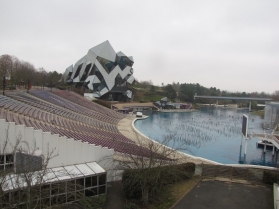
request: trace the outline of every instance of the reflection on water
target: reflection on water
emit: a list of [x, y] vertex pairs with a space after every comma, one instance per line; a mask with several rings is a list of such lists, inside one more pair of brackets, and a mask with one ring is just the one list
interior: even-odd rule
[[275, 166], [277, 159], [277, 154], [273, 157], [271, 151], [268, 151], [264, 154], [262, 149], [256, 147], [256, 143], [259, 139], [253, 138], [247, 142], [247, 155], [244, 157], [244, 148], [245, 140], [242, 136], [241, 131], [242, 115], [244, 114], [249, 115], [249, 128], [248, 133], [262, 133], [261, 124], [263, 120], [245, 110], [228, 109], [218, 108], [204, 108], [197, 112], [169, 113], [161, 113], [150, 115], [148, 119], [144, 120], [139, 120], [135, 122], [135, 126], [140, 132], [153, 139], [161, 142], [170, 138], [174, 141], [169, 142], [169, 146], [179, 146], [179, 144], [188, 146], [185, 152], [192, 155], [201, 157], [225, 164], [242, 163], [271, 166]]

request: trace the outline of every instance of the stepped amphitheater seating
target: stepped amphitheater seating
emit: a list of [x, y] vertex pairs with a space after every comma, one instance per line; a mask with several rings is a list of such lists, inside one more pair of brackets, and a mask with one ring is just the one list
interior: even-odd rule
[[121, 114], [93, 103], [78, 95], [72, 92], [66, 92], [58, 91], [53, 93], [42, 91], [30, 91], [31, 95], [24, 92], [16, 91], [14, 92], [7, 92], [5, 96], [0, 95], [0, 118], [4, 119], [8, 122], [15, 122], [16, 125], [21, 124], [27, 127], [34, 127], [35, 130], [42, 130], [45, 132], [49, 132], [84, 142], [114, 149], [117, 152], [145, 156], [149, 156], [150, 154], [149, 150], [139, 146], [129, 139], [120, 133], [116, 126], [119, 120], [125, 117]]

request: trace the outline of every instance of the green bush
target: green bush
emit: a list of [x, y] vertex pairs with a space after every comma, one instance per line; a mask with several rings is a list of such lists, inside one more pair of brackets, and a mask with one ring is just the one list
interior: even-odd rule
[[56, 88], [60, 90], [67, 90], [69, 88], [66, 86], [57, 86]]
[[122, 177], [123, 189], [125, 196], [129, 199], [142, 197], [142, 190], [144, 185], [148, 185], [150, 196], [159, 194], [161, 191], [163, 186], [191, 178], [194, 173], [195, 169], [195, 163], [184, 163], [186, 164], [174, 165], [142, 169], [133, 169], [125, 170]]
[[99, 195], [101, 196], [91, 197], [85, 197], [79, 200], [78, 203], [81, 207], [88, 209], [97, 209], [104, 208], [106, 203], [106, 196], [104, 195]]
[[265, 170], [263, 174], [263, 182], [267, 184], [270, 184], [277, 183], [279, 179], [279, 173], [277, 172], [266, 170]]
[[123, 207], [125, 208], [123, 209], [139, 209], [139, 207], [137, 206], [138, 205], [132, 202], [130, 203], [129, 203]]

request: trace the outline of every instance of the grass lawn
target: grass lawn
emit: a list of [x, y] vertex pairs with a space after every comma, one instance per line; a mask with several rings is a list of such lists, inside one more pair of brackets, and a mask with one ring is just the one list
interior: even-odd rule
[[252, 114], [260, 116], [263, 120], [264, 117], [264, 112], [265, 114], [264, 110], [260, 110], [258, 111], [253, 111]]
[[161, 197], [156, 200], [152, 201], [150, 205], [148, 207], [144, 207], [144, 209], [168, 209], [170, 208], [187, 193], [201, 180], [201, 177], [197, 176], [190, 179], [171, 185], [166, 188]]

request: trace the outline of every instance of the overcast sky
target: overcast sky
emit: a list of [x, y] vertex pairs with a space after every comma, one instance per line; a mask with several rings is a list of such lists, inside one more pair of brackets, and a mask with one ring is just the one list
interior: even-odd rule
[[222, 90], [254, 92], [253, 91], [272, 93], [279, 88], [279, 0], [226, 0], [214, 1], [186, 0], [180, 1], [148, 0], [144, 1], [122, 0], [101, 1], [87, 0], [69, 0], [25, 1], [0, 0], [0, 55], [7, 54], [16, 56], [21, 60], [30, 62], [37, 68], [43, 67], [47, 71], [56, 71], [62, 73], [69, 66], [85, 55], [89, 49], [109, 39], [109, 41], [116, 52], [121, 51], [128, 56], [134, 56], [134, 75], [139, 81], [150, 80], [156, 85], [172, 83], [173, 81], [181, 83], [198, 83], [206, 87], [215, 87]]

